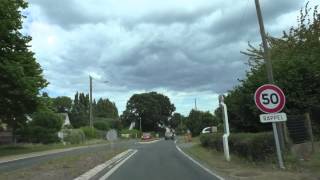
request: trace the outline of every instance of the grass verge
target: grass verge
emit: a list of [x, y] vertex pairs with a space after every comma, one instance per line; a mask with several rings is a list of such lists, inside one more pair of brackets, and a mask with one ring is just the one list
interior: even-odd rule
[[[318, 159], [307, 162], [302, 162], [301, 166], [293, 166], [289, 164], [291, 167], [286, 170], [279, 170], [275, 164], [270, 162], [264, 162], [254, 163], [233, 155], [231, 155], [231, 162], [225, 161], [223, 153], [213, 150], [205, 148], [197, 144], [193, 146], [182, 146], [182, 148], [185, 152], [211, 169], [227, 179], [245, 179], [268, 180], [272, 179], [291, 180], [300, 180], [304, 179], [313, 180], [318, 180], [320, 176], [319, 169]], [[320, 154], [315, 154], [315, 158], [319, 158]], [[305, 165], [302, 163], [306, 163]]]
[[66, 156], [52, 160], [47, 161], [30, 167], [27, 167], [13, 171], [11, 171], [4, 173], [0, 173], [1, 179], [12, 180], [17, 180], [15, 179], [24, 180], [30, 180], [28, 179], [37, 180], [58, 180], [73, 179], [77, 177], [98, 165], [110, 159], [121, 152], [125, 151], [125, 148], [118, 148], [113, 150], [102, 150], [93, 152], [89, 152], [81, 154], [76, 155]]
[[45, 151], [49, 150], [60, 149], [75, 147], [85, 146], [90, 145], [107, 143], [108, 141], [100, 139], [91, 139], [93, 140], [89, 140], [82, 144], [71, 144], [65, 145], [61, 143], [51, 144], [26, 144], [8, 145], [4, 145], [0, 146], [0, 157], [15, 155], [25, 154], [29, 153]]

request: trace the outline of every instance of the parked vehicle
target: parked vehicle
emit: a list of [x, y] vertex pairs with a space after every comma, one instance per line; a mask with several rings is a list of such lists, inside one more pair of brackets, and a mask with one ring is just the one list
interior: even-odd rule
[[165, 134], [165, 140], [172, 139], [170, 140], [174, 140], [175, 135], [173, 130], [168, 128], [167, 127]]
[[141, 137], [142, 140], [148, 140], [152, 138], [152, 137], [151, 133], [143, 133]]
[[212, 127], [205, 127], [202, 131], [201, 133], [203, 134], [212, 133]]

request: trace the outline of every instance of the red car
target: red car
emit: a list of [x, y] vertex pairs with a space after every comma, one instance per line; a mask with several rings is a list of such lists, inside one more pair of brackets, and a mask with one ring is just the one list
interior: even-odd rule
[[152, 138], [151, 133], [143, 133], [141, 137], [142, 140], [148, 140]]

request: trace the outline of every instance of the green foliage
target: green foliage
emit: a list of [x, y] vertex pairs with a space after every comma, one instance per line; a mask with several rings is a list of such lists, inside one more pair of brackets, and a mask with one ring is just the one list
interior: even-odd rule
[[37, 112], [32, 115], [32, 121], [19, 130], [19, 134], [22, 136], [24, 141], [29, 141], [35, 143], [42, 143], [46, 144], [50, 143], [57, 142], [60, 140], [57, 135], [57, 133], [61, 130], [63, 122], [63, 119], [58, 115], [50, 111], [40, 111], [42, 112]]
[[[274, 156], [275, 152], [274, 141], [273, 134], [268, 132], [263, 132], [261, 133], [234, 133], [229, 136], [229, 146], [230, 152], [237, 155], [245, 158], [252, 161], [263, 161], [268, 160]], [[223, 151], [222, 134], [218, 133], [219, 134], [201, 134], [200, 139], [201, 144], [205, 147], [214, 149], [218, 151]]]
[[31, 114], [36, 110], [38, 103], [38, 97], [39, 91], [47, 85], [46, 81], [43, 77], [41, 68], [34, 57], [34, 53], [30, 49], [28, 45], [32, 38], [21, 33], [23, 17], [20, 12], [27, 7], [27, 2], [23, 0], [2, 0], [0, 4], [0, 73], [0, 119], [14, 129], [13, 132], [21, 124], [25, 123], [26, 118], [21, 117], [27, 114]]
[[135, 138], [138, 137], [138, 138], [142, 136], [140, 135], [142, 135], [140, 131], [136, 129], [128, 130], [130, 129], [124, 129], [120, 131], [120, 134], [129, 134], [131, 138]]
[[60, 96], [58, 97], [57, 97], [53, 99], [53, 103], [52, 105], [56, 113], [57, 112], [61, 113], [68, 112], [71, 110], [72, 103], [72, 99], [68, 97], [64, 96]]
[[117, 118], [119, 117], [117, 108], [114, 102], [112, 102], [108, 99], [104, 99], [100, 98], [97, 103], [95, 103], [93, 104], [94, 114], [95, 117], [113, 118]]
[[[320, 15], [315, 7], [312, 17], [309, 16], [311, 9], [307, 5], [305, 10], [301, 10], [300, 18], [298, 22], [298, 27], [292, 27], [289, 32], [285, 32], [281, 38], [268, 37], [268, 41], [272, 61], [275, 83], [284, 90], [287, 99], [285, 111], [288, 114], [303, 114], [310, 111], [314, 105], [320, 104], [320, 51]], [[258, 120], [260, 112], [256, 107], [253, 100], [253, 96], [256, 89], [267, 82], [266, 68], [262, 60], [263, 54], [261, 47], [254, 47], [249, 44], [249, 48], [243, 53], [249, 57], [249, 63], [250, 69], [247, 73], [246, 78], [226, 96], [225, 101], [228, 106], [230, 126], [234, 132], [256, 132], [270, 130], [270, 124], [262, 125]]]
[[98, 129], [99, 130], [106, 131], [110, 129], [110, 124], [108, 122], [98, 121], [99, 122], [94, 122], [94, 128]]
[[85, 136], [84, 132], [80, 129], [65, 129], [63, 130], [64, 136], [64, 141], [71, 144], [80, 144], [85, 142]]
[[170, 119], [169, 122], [169, 126], [174, 129], [175, 129], [180, 125], [182, 124], [185, 118], [184, 116], [179, 113], [174, 113]]
[[80, 93], [77, 92], [75, 95], [74, 101], [71, 112], [69, 114], [70, 122], [74, 128], [80, 128], [80, 127], [89, 125], [89, 96], [88, 94]]
[[218, 123], [216, 118], [209, 112], [204, 112], [196, 110], [192, 109], [194, 110], [191, 110], [187, 119], [186, 124], [193, 136], [198, 136], [202, 130], [204, 128], [210, 126], [216, 126]]
[[155, 92], [148, 92], [150, 93], [135, 94], [131, 97], [127, 103], [126, 109], [123, 113], [121, 120], [124, 126], [129, 126], [131, 122], [136, 122], [136, 125], [138, 125], [141, 118], [143, 132], [144, 131], [158, 131], [158, 124], [167, 125], [169, 124], [169, 118], [175, 110], [174, 104], [171, 104], [170, 99], [166, 96], [159, 94]]
[[99, 138], [100, 137], [98, 131], [94, 128], [92, 128], [88, 126], [84, 127], [79, 128], [84, 132], [86, 138], [89, 139]]

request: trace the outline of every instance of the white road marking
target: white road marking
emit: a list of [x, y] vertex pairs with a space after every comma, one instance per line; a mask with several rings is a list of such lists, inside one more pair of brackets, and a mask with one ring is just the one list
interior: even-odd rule
[[140, 144], [149, 144], [154, 143], [160, 141], [160, 139], [151, 141], [145, 142], [137, 142]]
[[122, 164], [123, 164], [129, 159], [136, 153], [137, 153], [138, 150], [134, 150], [133, 153], [132, 153], [127, 157], [126, 158], [116, 165], [111, 169], [103, 176], [100, 178], [98, 179], [101, 180], [105, 180], [111, 176], [117, 169], [119, 169]]
[[113, 163], [119, 160], [120, 158], [120, 160], [126, 155], [131, 152], [135, 152], [136, 150], [129, 149], [129, 150], [123, 152], [117, 155], [111, 159], [102, 164], [99, 165], [93, 168], [85, 173], [74, 179], [75, 180], [88, 180], [93, 177], [101, 171], [106, 168], [110, 166], [112, 167], [112, 163]]
[[176, 147], [178, 150], [179, 151], [186, 157], [193, 162], [206, 171], [210, 174], [221, 180], [224, 180], [224, 178], [212, 172], [212, 171], [205, 167], [197, 161], [195, 160], [184, 152], [176, 145]]

